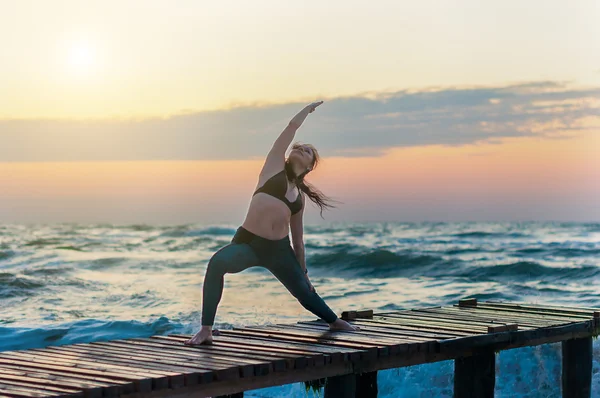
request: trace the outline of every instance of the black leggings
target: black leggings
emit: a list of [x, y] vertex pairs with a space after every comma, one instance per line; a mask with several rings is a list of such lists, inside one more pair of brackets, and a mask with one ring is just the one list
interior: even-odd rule
[[301, 304], [305, 308], [328, 323], [334, 322], [338, 317], [315, 291], [311, 291], [304, 273], [295, 255], [288, 236], [279, 240], [269, 240], [256, 235], [242, 227], [239, 227], [230, 243], [217, 251], [211, 258], [208, 264], [203, 285], [202, 325], [212, 326], [214, 322], [216, 311], [222, 295], [225, 273], [237, 273], [254, 266], [261, 266], [269, 270], [289, 291]]

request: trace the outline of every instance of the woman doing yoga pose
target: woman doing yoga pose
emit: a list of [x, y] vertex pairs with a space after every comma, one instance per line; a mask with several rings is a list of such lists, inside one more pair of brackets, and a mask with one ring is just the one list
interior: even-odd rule
[[[323, 209], [331, 206], [323, 194], [304, 181], [304, 177], [317, 165], [319, 159], [317, 151], [312, 145], [294, 144], [287, 160], [285, 154], [293, 139], [297, 130], [302, 124], [307, 116], [324, 102], [320, 101], [308, 105], [294, 117], [275, 141], [266, 159], [258, 178], [257, 188], [254, 193], [244, 222], [237, 230], [231, 242], [217, 251], [209, 260], [203, 284], [202, 323], [201, 329], [190, 339], [185, 341], [185, 345], [211, 344], [213, 335], [212, 329], [217, 308], [222, 295], [225, 273], [237, 273], [254, 266], [261, 266], [267, 268], [305, 308], [328, 323], [332, 330], [358, 330], [359, 328], [339, 319], [318, 294], [309, 280], [305, 262], [303, 236], [303, 218], [304, 206], [303, 193], [320, 207], [322, 215]], [[292, 234], [292, 243], [289, 238], [290, 229]]]

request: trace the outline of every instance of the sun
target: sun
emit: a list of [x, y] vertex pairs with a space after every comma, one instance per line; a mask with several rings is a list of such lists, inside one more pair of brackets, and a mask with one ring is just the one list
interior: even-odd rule
[[72, 72], [79, 75], [86, 75], [92, 73], [95, 65], [96, 57], [94, 49], [89, 43], [82, 41], [71, 44], [68, 50], [67, 59], [67, 64]]

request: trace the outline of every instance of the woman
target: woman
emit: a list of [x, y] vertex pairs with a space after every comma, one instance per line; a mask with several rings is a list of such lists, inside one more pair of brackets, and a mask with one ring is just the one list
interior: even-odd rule
[[[211, 344], [213, 335], [212, 329], [217, 307], [222, 295], [225, 273], [237, 273], [254, 266], [262, 266], [268, 269], [306, 309], [327, 322], [332, 330], [358, 330], [359, 328], [339, 319], [316, 292], [309, 279], [305, 264], [303, 236], [303, 214], [305, 205], [302, 193], [319, 206], [322, 214], [323, 209], [331, 206], [325, 196], [303, 181], [305, 177], [318, 163], [318, 153], [312, 145], [294, 144], [287, 160], [285, 154], [295, 135], [296, 131], [302, 124], [306, 117], [324, 102], [320, 101], [308, 105], [293, 118], [274, 143], [260, 172], [257, 187], [254, 193], [244, 222], [237, 230], [230, 244], [220, 249], [213, 255], [208, 264], [203, 285], [202, 327], [191, 339], [184, 341], [186, 345]], [[293, 248], [290, 244], [289, 233], [291, 228]]]

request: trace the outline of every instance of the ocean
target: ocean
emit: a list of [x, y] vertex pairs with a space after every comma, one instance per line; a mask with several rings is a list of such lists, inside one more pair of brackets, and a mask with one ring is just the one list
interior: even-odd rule
[[[175, 333], [194, 333], [200, 326], [202, 282], [207, 261], [215, 251], [230, 241], [238, 225], [177, 225], [173, 226], [81, 224], [28, 225], [0, 224], [0, 351]], [[600, 307], [600, 223], [529, 222], [449, 223], [337, 223], [304, 226], [307, 264], [313, 286], [336, 313], [357, 308], [384, 311], [453, 304], [463, 297], [593, 307]], [[234, 326], [292, 322], [317, 318], [302, 307], [268, 271], [256, 266], [241, 273], [226, 276], [224, 294], [218, 310], [215, 327], [223, 329]], [[560, 343], [500, 352], [497, 356], [496, 397], [560, 397], [561, 358]], [[381, 371], [378, 376], [380, 397], [452, 397], [453, 361], [445, 362]], [[247, 397], [312, 397], [320, 393], [306, 390], [303, 382], [246, 392]], [[600, 341], [595, 340], [592, 397], [600, 397]]]

